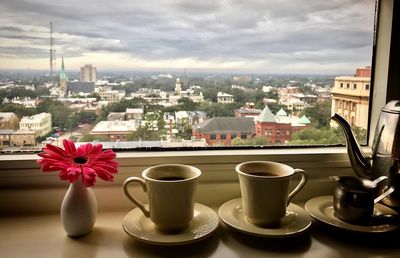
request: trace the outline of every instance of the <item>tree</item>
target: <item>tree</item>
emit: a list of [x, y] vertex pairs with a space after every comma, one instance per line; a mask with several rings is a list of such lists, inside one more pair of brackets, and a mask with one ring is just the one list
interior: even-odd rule
[[204, 102], [198, 109], [206, 112], [208, 117], [233, 117], [234, 115], [234, 110], [239, 108], [241, 107], [241, 103], [237, 103], [225, 104], [208, 102]]
[[62, 103], [62, 102], [50, 99], [46, 99], [44, 100], [38, 104], [37, 109], [38, 113], [47, 112], [45, 113], [50, 113], [52, 116], [52, 122], [53, 126], [63, 128], [61, 129], [67, 128], [71, 128], [71, 120], [72, 111]]
[[36, 109], [32, 108], [27, 108], [20, 104], [10, 103], [0, 104], [0, 112], [12, 112], [16, 114], [19, 118], [22, 118], [24, 116], [31, 116], [37, 114], [37, 113]]
[[197, 109], [198, 105], [198, 104], [194, 102], [194, 101], [189, 98], [185, 97], [183, 97], [177, 100], [180, 110], [187, 111], [195, 111]]
[[96, 98], [96, 101], [100, 101], [101, 100], [101, 96], [97, 93], [92, 93], [88, 95], [87, 94], [87, 98]]
[[288, 143], [291, 145], [304, 145], [327, 144], [343, 144], [345, 143], [343, 134], [336, 128], [325, 127], [323, 128], [310, 128], [299, 131], [294, 133], [290, 142]]
[[270, 144], [270, 142], [267, 137], [263, 136], [257, 136], [247, 139], [242, 139], [237, 137], [232, 140], [231, 143], [232, 146], [262, 146]]
[[305, 108], [301, 115], [305, 115], [311, 122], [312, 127], [321, 128], [329, 125], [330, 120], [329, 119], [331, 115], [331, 103], [329, 102], [321, 102], [323, 103], [318, 103], [317, 102], [315, 106]]
[[137, 129], [137, 130], [131, 133], [127, 136], [127, 140], [131, 140], [129, 141], [136, 140], [159, 140], [161, 139], [161, 135], [165, 134], [165, 131], [163, 130], [159, 131], [149, 130], [146, 126], [142, 126], [138, 128]]
[[[294, 145], [307, 145], [330, 144], [345, 144], [345, 138], [341, 128], [327, 127], [321, 128], [310, 128], [299, 131], [294, 133], [291, 140], [289, 144]], [[366, 130], [362, 128], [356, 127], [352, 129], [359, 143], [366, 143]]]
[[96, 113], [88, 111], [80, 111], [73, 113], [69, 118], [66, 127], [69, 130], [73, 130], [77, 128], [79, 124], [95, 124], [97, 117]]
[[239, 146], [248, 145], [246, 140], [244, 139], [239, 138], [241, 137], [237, 137], [231, 140], [231, 145], [234, 146]]
[[92, 142], [94, 141], [105, 142], [109, 141], [108, 137], [104, 136], [85, 134], [87, 135], [83, 135], [79, 140], [79, 142]]

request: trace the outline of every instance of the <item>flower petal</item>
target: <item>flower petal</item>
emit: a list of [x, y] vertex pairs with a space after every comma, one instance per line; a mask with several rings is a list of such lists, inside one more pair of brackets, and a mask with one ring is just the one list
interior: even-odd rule
[[61, 148], [57, 146], [49, 144], [47, 144], [45, 148], [42, 149], [42, 153], [40, 154], [48, 154], [65, 158], [66, 156], [67, 158], [66, 152]]
[[68, 176], [68, 180], [69, 178], [70, 182], [75, 182], [79, 177], [81, 173], [82, 175], [82, 171], [80, 167], [72, 167], [74, 166], [67, 168]]
[[94, 186], [94, 185], [96, 181], [96, 175], [95, 170], [89, 167], [86, 166], [82, 168], [82, 180], [85, 186], [88, 187]]
[[76, 153], [76, 149], [75, 144], [74, 142], [67, 139], [64, 139], [63, 141], [63, 145], [66, 153], [71, 154], [69, 155], [74, 155]]

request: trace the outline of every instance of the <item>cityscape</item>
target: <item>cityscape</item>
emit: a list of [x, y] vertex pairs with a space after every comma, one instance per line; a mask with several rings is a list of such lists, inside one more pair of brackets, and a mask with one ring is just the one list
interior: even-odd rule
[[227, 146], [239, 146], [340, 144], [344, 142], [340, 131], [330, 125], [329, 117], [334, 113], [338, 113], [347, 119], [361, 138], [366, 134], [371, 67], [357, 67], [352, 76], [301, 76], [188, 74], [185, 70], [179, 74], [164, 73], [154, 74], [106, 76], [98, 77], [97, 68], [92, 64], [82, 65], [78, 78], [69, 78], [66, 62], [63, 58], [58, 76], [44, 76], [21, 80], [2, 77], [0, 84], [1, 103], [0, 108], [0, 148], [6, 152], [41, 150], [44, 144], [62, 145], [62, 139], [70, 139], [78, 142], [100, 142], [107, 148], [149, 148]]
[[294, 4], [249, 1], [245, 3], [230, 1], [211, 2], [173, 1], [126, 2], [117, 0], [112, 3], [99, 4], [91, 0], [84, 3], [92, 8], [84, 8], [62, 1], [57, 2], [25, 0], [24, 5], [9, 1], [0, 2], [0, 7], [5, 10], [0, 28], [0, 152], [38, 151], [46, 144], [61, 145], [64, 138], [78, 142], [100, 142], [107, 148], [123, 149], [148, 148], [193, 148], [245, 146], [331, 145], [344, 143], [343, 134], [329, 121], [334, 112], [342, 115], [353, 127], [358, 138], [363, 142], [366, 135], [371, 72], [372, 46], [374, 31], [374, 0], [344, 1], [318, 3], [298, 1]]

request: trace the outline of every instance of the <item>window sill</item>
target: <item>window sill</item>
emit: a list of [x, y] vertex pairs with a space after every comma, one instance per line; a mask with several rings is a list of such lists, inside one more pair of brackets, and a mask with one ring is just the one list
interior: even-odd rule
[[102, 212], [98, 214], [95, 226], [92, 232], [81, 238], [69, 238], [63, 231], [58, 214], [35, 216], [26, 216], [0, 217], [0, 227], [3, 231], [0, 235], [0, 248], [4, 257], [128, 257], [273, 257], [277, 256], [314, 258], [319, 257], [398, 257], [399, 250], [396, 235], [356, 235], [329, 228], [314, 221], [310, 231], [295, 237], [281, 239], [261, 238], [248, 236], [229, 229], [221, 223], [218, 229], [210, 237], [193, 244], [178, 246], [155, 246], [139, 242], [126, 234], [122, 228], [122, 220], [127, 212]]
[[[332, 194], [334, 185], [328, 178], [332, 175], [353, 175], [345, 147], [333, 147], [331, 148], [278, 149], [264, 150], [226, 150], [204, 151], [154, 152], [140, 152], [118, 153], [117, 159], [120, 163], [120, 172], [116, 175], [115, 182], [105, 182], [99, 179], [94, 189], [97, 198], [100, 211], [108, 211], [129, 210], [133, 206], [123, 194], [122, 187], [123, 182], [130, 176], [140, 176], [142, 171], [149, 166], [170, 163], [181, 163], [188, 164], [198, 167], [202, 172], [196, 200], [201, 203], [211, 206], [218, 206], [227, 201], [240, 196], [240, 192], [237, 175], [234, 169], [238, 163], [251, 160], [265, 160], [285, 163], [295, 168], [301, 168], [307, 171], [309, 175], [309, 181], [301, 192], [295, 197], [295, 201], [304, 201], [316, 196]], [[17, 214], [26, 213], [40, 213], [57, 212], [62, 199], [68, 186], [68, 182], [60, 181], [57, 173], [41, 173], [36, 163], [37, 155], [2, 155], [0, 159], [0, 206], [5, 213]], [[145, 201], [145, 195], [138, 189], [132, 189], [141, 198]]]
[[[224, 202], [240, 196], [240, 191], [234, 167], [238, 163], [249, 160], [269, 160], [286, 163], [292, 166], [305, 169], [310, 174], [310, 180], [294, 201], [302, 203], [315, 196], [332, 194], [334, 184], [328, 179], [328, 175], [353, 174], [345, 148], [326, 148], [319, 149], [228, 151], [152, 153], [118, 153], [118, 160], [122, 165], [114, 183], [99, 181], [94, 189], [99, 205], [99, 212], [93, 232], [77, 240], [66, 236], [61, 225], [59, 215], [60, 205], [69, 183], [59, 181], [56, 173], [41, 173], [35, 162], [36, 156], [0, 157], [0, 206], [3, 214], [0, 218], [0, 227], [4, 233], [0, 236], [0, 248], [5, 256], [16, 257], [24, 256], [43, 257], [43, 253], [50, 257], [58, 256], [71, 257], [79, 256], [92, 257], [131, 257], [135, 256], [152, 257], [173, 257], [179, 256], [214, 257], [260, 257], [282, 255], [286, 257], [326, 257], [341, 256], [362, 257], [374, 254], [384, 257], [392, 257], [397, 255], [399, 250], [393, 236], [374, 236], [354, 235], [331, 229], [314, 221], [309, 233], [287, 239], [266, 239], [248, 236], [228, 229], [222, 224], [212, 236], [195, 244], [180, 246], [156, 247], [141, 243], [128, 236], [121, 227], [123, 217], [134, 207], [124, 196], [121, 185], [128, 176], [139, 176], [144, 167], [164, 163], [184, 163], [198, 166], [203, 172], [199, 187], [196, 201], [217, 209]], [[131, 189], [139, 193], [140, 189]], [[140, 198], [145, 198], [142, 193]]]

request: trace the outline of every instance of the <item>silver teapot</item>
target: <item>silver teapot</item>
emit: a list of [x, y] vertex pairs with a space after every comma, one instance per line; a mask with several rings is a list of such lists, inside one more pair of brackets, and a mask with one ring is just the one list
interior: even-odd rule
[[389, 180], [378, 189], [381, 193], [392, 187], [395, 189], [391, 194], [382, 200], [383, 203], [396, 209], [400, 209], [400, 118], [400, 100], [394, 100], [389, 102], [382, 108], [376, 129], [374, 139], [372, 145], [372, 156], [366, 156], [363, 152], [353, 133], [349, 124], [344, 118], [337, 114], [330, 118], [338, 123], [343, 130], [346, 138], [346, 145], [350, 161], [353, 169], [358, 176], [371, 180], [374, 180], [382, 176], [387, 176]]

